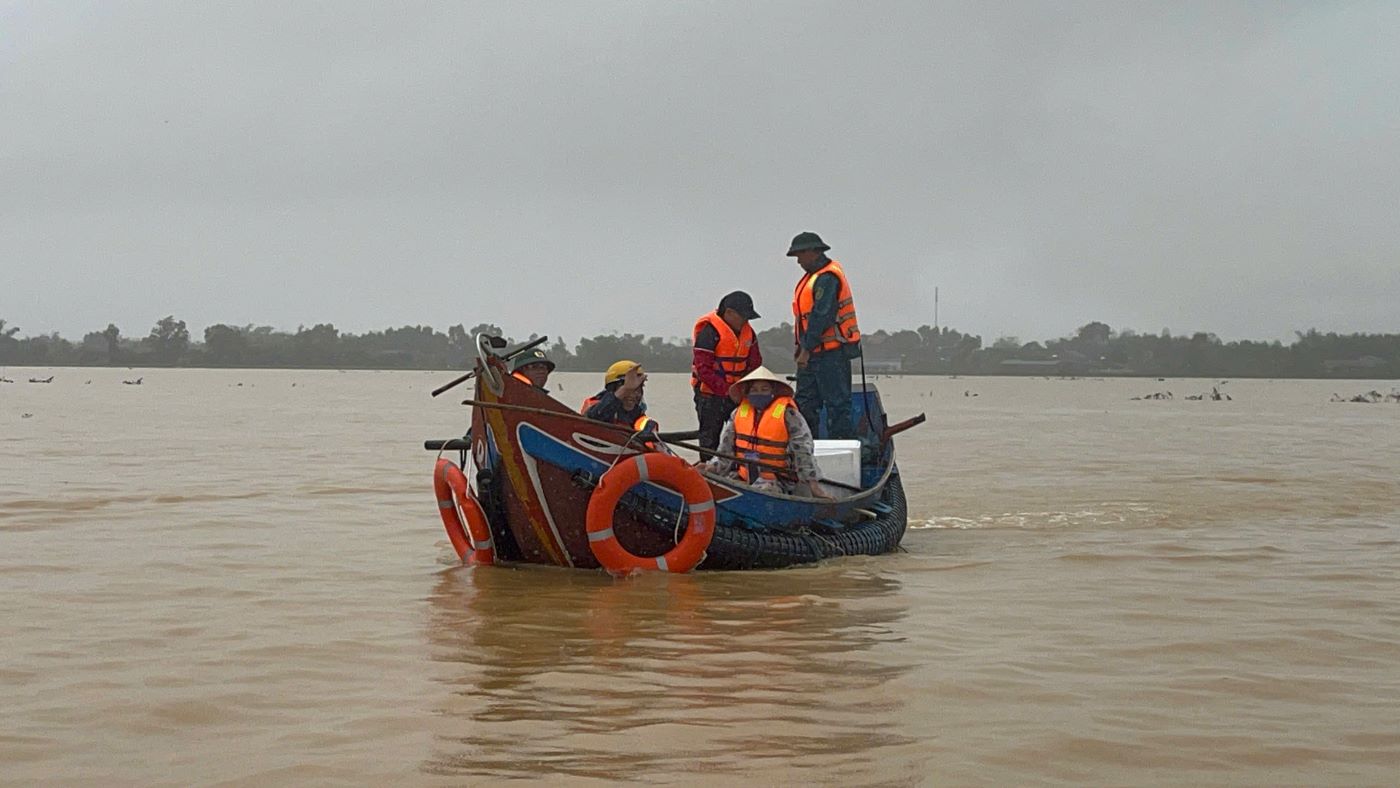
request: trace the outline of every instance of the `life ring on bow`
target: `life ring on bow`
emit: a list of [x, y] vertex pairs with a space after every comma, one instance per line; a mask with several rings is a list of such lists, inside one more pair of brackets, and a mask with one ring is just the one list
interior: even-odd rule
[[[623, 575], [637, 571], [656, 570], [678, 573], [689, 572], [700, 562], [714, 535], [715, 523], [715, 506], [712, 491], [702, 475], [679, 457], [655, 452], [648, 452], [620, 462], [605, 473], [591, 496], [587, 512], [586, 527], [590, 548], [600, 564], [612, 574]], [[633, 485], [649, 480], [673, 490], [683, 497], [690, 513], [685, 534], [674, 548], [659, 557], [636, 556], [622, 546], [613, 530], [613, 515], [619, 500]]]
[[[434, 487], [440, 513], [446, 532], [459, 559], [471, 564], [493, 564], [495, 557], [494, 545], [488, 521], [479, 503], [470, 492], [465, 475], [453, 462], [439, 458], [434, 475]], [[465, 529], [462, 520], [462, 514], [466, 520]]]

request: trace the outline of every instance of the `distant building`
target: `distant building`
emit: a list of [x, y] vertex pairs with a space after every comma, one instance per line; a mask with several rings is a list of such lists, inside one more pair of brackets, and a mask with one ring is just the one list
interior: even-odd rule
[[902, 358], [866, 358], [864, 361], [864, 367], [868, 372], [884, 374], [903, 373], [903, 359]]
[[1057, 356], [1045, 359], [1007, 359], [1000, 362], [999, 367], [1002, 371], [1017, 374], [1081, 374], [1087, 372], [1092, 365], [1091, 360], [1083, 354], [1066, 350]]
[[1364, 371], [1371, 370], [1386, 366], [1388, 362], [1384, 359], [1369, 354], [1356, 359], [1323, 360], [1323, 367], [1327, 373], [1337, 372]]
[[1007, 359], [1000, 362], [1000, 368], [1007, 371], [1029, 373], [1031, 374], [1060, 371], [1065, 364], [1057, 359], [1036, 360], [1018, 359]]

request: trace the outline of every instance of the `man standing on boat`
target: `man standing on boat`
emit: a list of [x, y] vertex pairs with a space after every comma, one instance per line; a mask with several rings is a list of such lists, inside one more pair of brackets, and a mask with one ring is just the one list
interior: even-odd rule
[[604, 374], [605, 389], [585, 400], [580, 409], [580, 413], [590, 419], [632, 427], [637, 432], [657, 430], [657, 423], [646, 415], [646, 404], [644, 400], [644, 387], [647, 377], [640, 365], [632, 361], [624, 360], [613, 363]]
[[699, 445], [706, 449], [716, 449], [722, 428], [737, 404], [726, 394], [732, 385], [762, 365], [761, 353], [749, 321], [759, 318], [750, 295], [742, 291], [735, 291], [723, 297], [716, 310], [699, 317], [693, 329], [692, 385], [699, 428]]
[[793, 306], [796, 348], [797, 382], [795, 402], [815, 435], [818, 431], [822, 410], [826, 411], [827, 423], [826, 438], [846, 439], [854, 436], [851, 396], [851, 360], [860, 356], [860, 336], [850, 284], [839, 262], [828, 258], [825, 253], [830, 249], [815, 232], [803, 232], [794, 237], [786, 256], [795, 257], [804, 271], [794, 291]]

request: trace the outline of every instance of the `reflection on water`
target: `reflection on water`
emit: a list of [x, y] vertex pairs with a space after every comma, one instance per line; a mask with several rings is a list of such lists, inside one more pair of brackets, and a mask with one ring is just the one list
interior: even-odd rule
[[888, 722], [901, 716], [904, 698], [883, 688], [914, 666], [899, 654], [904, 609], [898, 579], [877, 573], [825, 568], [747, 575], [644, 576], [625, 580], [540, 568], [514, 570], [461, 568], [443, 572], [433, 592], [427, 632], [437, 660], [455, 663], [441, 710], [440, 750], [423, 766], [429, 773], [499, 777], [540, 777], [541, 771], [614, 780], [645, 774], [750, 773], [768, 760], [790, 768], [796, 758], [829, 774], [833, 768], [858, 774], [889, 748], [912, 741]]
[[[1335, 381], [1230, 381], [1231, 402], [1132, 401], [1140, 381], [906, 378], [877, 381], [892, 418], [928, 411], [928, 423], [900, 438], [899, 457], [913, 525], [899, 555], [836, 560], [795, 570], [628, 579], [550, 569], [448, 568], [422, 438], [461, 435], [466, 410], [426, 393], [455, 374], [305, 370], [10, 370], [55, 382], [0, 390], [0, 783], [77, 785], [468, 784], [510, 779], [795, 784], [1393, 785], [1400, 770], [1400, 476], [1400, 408], [1328, 403]], [[655, 375], [647, 386], [651, 406], [664, 424], [685, 423], [694, 414], [686, 375]], [[569, 392], [595, 391], [596, 375], [558, 374]]]

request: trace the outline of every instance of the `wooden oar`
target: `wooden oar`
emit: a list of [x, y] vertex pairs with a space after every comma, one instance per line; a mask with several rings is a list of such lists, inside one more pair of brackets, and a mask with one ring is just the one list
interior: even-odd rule
[[[498, 402], [488, 402], [472, 399], [464, 399], [461, 404], [567, 419], [594, 425], [631, 436], [639, 435], [636, 431], [626, 426], [591, 419], [581, 414]], [[702, 456], [715, 456], [738, 463], [747, 463], [753, 461], [737, 456], [703, 448], [697, 445], [677, 440], [667, 440], [658, 434], [658, 438], [671, 445], [697, 452]], [[925, 420], [924, 413], [886, 429], [886, 436], [909, 429]], [[860, 492], [861, 488], [827, 479], [819, 479], [823, 483]], [[789, 481], [797, 479], [792, 471], [775, 471], [775, 474]]]
[[[424, 441], [424, 448], [429, 451], [445, 450], [449, 451], [468, 450], [472, 448], [471, 440], [464, 438], [455, 438], [453, 439], [430, 439]], [[663, 442], [671, 443], [677, 441], [693, 438], [697, 435], [699, 431], [681, 431], [669, 432], [664, 431], [656, 433]]]
[[[600, 427], [630, 436], [645, 435], [625, 426], [591, 419], [581, 414], [549, 410], [535, 407], [496, 402], [488, 402], [472, 399], [464, 399], [461, 404], [478, 407], [493, 408], [508, 411], [527, 413], [585, 423]], [[751, 461], [737, 456], [702, 448], [700, 446], [680, 441], [664, 440], [668, 444], [707, 455], [716, 456], [729, 460], [742, 463]], [[661, 434], [656, 435], [661, 440]]]
[[893, 436], [909, 429], [922, 423], [926, 420], [926, 416], [923, 412], [916, 416], [888, 427], [882, 432], [882, 441], [887, 441]]

